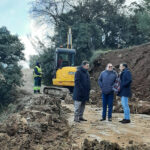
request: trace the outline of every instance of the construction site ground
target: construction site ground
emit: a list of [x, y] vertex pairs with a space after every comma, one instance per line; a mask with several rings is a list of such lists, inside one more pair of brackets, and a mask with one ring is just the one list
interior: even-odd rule
[[[73, 104], [66, 104], [63, 100], [61, 105], [65, 106], [71, 110], [71, 111], [72, 112], [67, 114], [67, 119], [71, 128], [71, 134], [74, 142], [73, 145], [81, 148], [83, 143], [86, 138], [90, 140], [96, 139], [99, 141], [106, 140], [112, 142], [117, 143], [122, 147], [134, 145], [144, 144], [148, 146], [150, 146], [150, 116], [148, 115], [135, 114], [131, 114], [131, 123], [129, 124], [122, 124], [118, 122], [123, 118], [123, 114], [121, 113], [113, 113], [113, 117], [112, 122], [107, 121], [107, 120], [102, 122], [100, 121], [101, 117], [102, 109], [94, 105], [87, 105], [85, 110], [84, 117], [89, 121], [78, 123], [74, 123], [73, 119], [74, 115], [74, 108]], [[24, 70], [24, 76], [25, 84], [23, 88], [25, 90], [26, 90], [34, 96], [32, 93], [33, 89], [33, 85], [32, 70], [28, 69], [29, 70]], [[39, 96], [42, 95], [41, 93]]]
[[118, 143], [121, 147], [131, 146], [132, 144], [136, 145], [141, 144], [145, 144], [150, 146], [150, 116], [146, 115], [135, 114], [131, 114], [131, 121], [133, 121], [129, 124], [122, 124], [118, 121], [123, 118], [123, 114], [117, 113], [113, 113], [113, 118], [112, 122], [106, 121], [108, 120], [101, 122], [100, 120], [101, 118], [102, 108], [98, 108], [95, 106], [87, 105], [85, 111], [84, 116], [88, 121], [86, 122], [76, 123], [75, 124], [73, 120], [74, 114], [73, 112], [74, 108], [72, 104], [67, 104], [63, 103], [63, 105], [70, 109], [72, 112], [68, 115], [68, 119], [69, 123], [72, 128], [72, 134], [75, 140], [77, 145], [82, 146], [84, 139], [87, 139], [92, 140], [96, 139], [99, 141], [106, 140], [114, 143]]

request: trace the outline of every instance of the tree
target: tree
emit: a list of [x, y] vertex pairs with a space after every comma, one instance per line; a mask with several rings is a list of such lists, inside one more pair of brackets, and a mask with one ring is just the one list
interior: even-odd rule
[[61, 46], [66, 47], [68, 27], [71, 26], [73, 34], [73, 48], [75, 48], [77, 52], [77, 56], [76, 65], [79, 65], [83, 59], [89, 60], [92, 54], [92, 51], [101, 48], [118, 48], [118, 44], [120, 47], [124, 47], [126, 38], [125, 34], [126, 32], [126, 27], [127, 17], [122, 14], [120, 14], [120, 10], [123, 6], [125, 0], [117, 0], [113, 3], [108, 0], [94, 0], [90, 1], [88, 0], [84, 0], [76, 1], [76, 4], [69, 0], [58, 1], [54, 0], [50, 0], [46, 1], [42, 0], [32, 2], [32, 8], [31, 10], [32, 16], [40, 18], [41, 22], [49, 23], [55, 26], [55, 33], [53, 37], [51, 37], [52, 42], [55, 43], [55, 48]]
[[29, 62], [30, 69], [31, 67], [33, 69], [34, 68], [36, 63], [39, 59], [39, 55], [30, 55]]
[[132, 13], [129, 17], [129, 23], [127, 32], [129, 36], [127, 45], [129, 46], [134, 45], [139, 45], [150, 41], [150, 25], [149, 27], [150, 21], [150, 1], [148, 0], [143, 0], [142, 3], [139, 4], [135, 2], [131, 4], [130, 9], [132, 12]]
[[123, 7], [124, 1], [117, 1], [116, 3], [112, 3], [108, 0], [104, 1], [100, 0], [96, 0], [90, 1], [86, 0], [82, 2], [84, 3], [80, 3], [74, 7], [69, 11], [60, 15], [59, 17], [62, 18], [55, 27], [55, 34], [53, 38], [53, 41], [57, 47], [61, 45], [66, 46], [67, 37], [68, 25], [71, 26], [73, 34], [73, 46], [77, 51], [77, 59], [76, 64], [79, 65], [83, 59], [87, 59], [89, 60], [92, 54], [92, 51], [98, 49], [102, 48], [103, 49], [109, 48], [114, 49], [120, 47], [124, 47], [126, 39], [126, 30], [127, 26], [126, 26], [128, 18], [124, 15], [119, 12], [120, 8]]
[[[55, 48], [51, 47], [47, 47], [44, 43], [37, 38], [36, 37], [36, 42], [34, 39], [34, 46], [38, 53], [39, 54], [30, 56], [30, 61], [29, 59], [30, 67], [30, 68], [34, 68], [36, 64], [37, 60], [41, 65], [42, 70], [43, 74], [42, 77], [42, 81], [44, 85], [50, 85], [52, 82], [53, 77], [54, 79], [56, 69], [55, 66], [56, 66], [55, 57], [56, 53], [55, 52]], [[31, 40], [33, 40], [32, 38]]]
[[52, 80], [55, 76], [56, 72], [56, 68], [55, 55], [55, 49], [51, 48], [46, 48], [48, 49], [45, 49], [44, 53], [39, 55], [39, 62], [41, 62], [41, 65], [43, 74], [42, 78], [44, 85], [50, 85], [52, 84]]
[[32, 6], [30, 12], [33, 17], [37, 19], [38, 19], [39, 22], [43, 24], [44, 23], [48, 23], [56, 25], [61, 21], [59, 20], [63, 20], [62, 16], [61, 18], [60, 16], [68, 10], [74, 6], [75, 5], [71, 5], [75, 2], [72, 0], [40, 0], [36, 1], [38, 0], [33, 0], [32, 2]]
[[[48, 1], [42, 0], [38, 0], [33, 3], [31, 11], [33, 16], [37, 18], [39, 23], [39, 18], [41, 23], [47, 23], [50, 27], [53, 23], [55, 29], [54, 34], [50, 39], [53, 44], [53, 50], [61, 45], [66, 48], [67, 44], [67, 37], [68, 27], [72, 27], [73, 39], [73, 48], [77, 50], [76, 57], [76, 65], [80, 65], [82, 60], [86, 59], [90, 61], [93, 51], [100, 49], [114, 49], [127, 47], [144, 43], [150, 41], [150, 26], [149, 28], [150, 20], [150, 4], [149, 0], [144, 0], [144, 2], [140, 4], [135, 3], [137, 2], [132, 3], [130, 9], [125, 5], [125, 0], [116, 0], [112, 1], [108, 0], [76, 0], [74, 4], [72, 0], [46, 0]], [[48, 52], [44, 52], [44, 46], [39, 47], [43, 50], [43, 55]], [[130, 11], [132, 13], [125, 13]], [[51, 62], [44, 62], [47, 63]]]
[[17, 65], [20, 60], [24, 60], [24, 55], [22, 51], [24, 50], [24, 46], [20, 41], [18, 37], [19, 36], [13, 35], [8, 31], [6, 27], [1, 27], [0, 30], [0, 72], [1, 76], [0, 81], [0, 103], [3, 104], [9, 104], [12, 99], [12, 92], [15, 91], [16, 87], [22, 85], [21, 79], [22, 75], [21, 70], [21, 66]]
[[136, 14], [137, 18], [137, 23], [138, 21], [137, 26], [138, 31], [141, 33], [141, 37], [144, 39], [141, 39], [141, 43], [144, 43], [150, 41], [150, 13], [149, 13], [145, 11], [146, 12], [140, 13], [140, 12]]

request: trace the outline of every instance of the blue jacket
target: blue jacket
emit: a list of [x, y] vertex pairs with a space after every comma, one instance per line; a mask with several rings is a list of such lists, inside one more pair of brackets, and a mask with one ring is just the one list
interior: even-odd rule
[[132, 77], [131, 73], [128, 69], [124, 69], [120, 76], [120, 82], [121, 80], [120, 87], [120, 93], [119, 91], [118, 96], [123, 97], [121, 96], [127, 97], [131, 97], [132, 96], [131, 89]]
[[77, 69], [77, 72], [75, 74], [75, 84], [73, 94], [73, 100], [84, 101], [82, 102], [87, 101], [89, 100], [90, 86], [90, 79], [88, 71], [81, 66]]
[[103, 71], [100, 75], [98, 79], [98, 83], [101, 89], [103, 94], [113, 94], [113, 86], [115, 82], [117, 77], [117, 73], [114, 71], [110, 71], [107, 70]]

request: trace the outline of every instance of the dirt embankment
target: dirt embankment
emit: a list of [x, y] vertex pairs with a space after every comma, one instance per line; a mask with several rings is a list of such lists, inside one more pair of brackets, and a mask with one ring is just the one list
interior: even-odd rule
[[[63, 110], [65, 109], [61, 106], [61, 100], [43, 95], [43, 96], [38, 95], [36, 96], [28, 97], [28, 103], [26, 103], [22, 109], [17, 112], [10, 115], [4, 122], [0, 124], [0, 149], [3, 150], [44, 150], [67, 149], [71, 149], [71, 145], [72, 141], [71, 137], [69, 133], [70, 132], [70, 128], [65, 118], [66, 110], [69, 110], [67, 109]], [[26, 96], [28, 95], [23, 95]]]
[[85, 150], [149, 150], [150, 148], [149, 148], [144, 145], [136, 145], [124, 148], [120, 147], [117, 143], [111, 143], [107, 141], [103, 141], [99, 142], [96, 140], [90, 141], [86, 139], [85, 138], [82, 149]]
[[[103, 54], [97, 58], [94, 62], [94, 65], [91, 71], [92, 83], [92, 88], [98, 93], [100, 90], [97, 83], [98, 77], [101, 71], [103, 71], [108, 63], [112, 63], [116, 68], [117, 72], [118, 70], [119, 64], [125, 62], [129, 65], [128, 66], [132, 73], [133, 82], [132, 85], [132, 91], [133, 95], [131, 101], [137, 103], [141, 102], [140, 103], [140, 108], [141, 110], [141, 105], [143, 105], [143, 108], [142, 109], [148, 106], [150, 106], [150, 61], [150, 43], [143, 45], [121, 50], [115, 50], [105, 54]], [[148, 110], [144, 110], [146, 114], [150, 114], [150, 109]], [[100, 98], [99, 94], [97, 94], [98, 96], [95, 96], [96, 102], [98, 98], [99, 97], [100, 100]], [[147, 101], [145, 105], [144, 102], [144, 101]]]

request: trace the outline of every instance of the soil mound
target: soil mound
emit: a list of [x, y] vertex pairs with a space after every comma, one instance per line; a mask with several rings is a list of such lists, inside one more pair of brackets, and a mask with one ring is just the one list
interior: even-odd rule
[[43, 150], [48, 149], [46, 150], [65, 149], [70, 149], [71, 145], [71, 138], [69, 134], [70, 128], [65, 118], [65, 113], [62, 106], [61, 105], [61, 100], [55, 98], [49, 97], [44, 95], [44, 96], [33, 97], [29, 100], [31, 101], [30, 105], [26, 105], [24, 109], [19, 112], [13, 114], [7, 118], [7, 120], [1, 124], [0, 125], [0, 149], [11, 150], [9, 149], [18, 150]]
[[150, 147], [146, 147], [145, 145], [132, 146], [130, 147], [122, 148], [116, 143], [111, 143], [107, 141], [103, 141], [99, 142], [96, 140], [90, 141], [86, 139], [85, 138], [82, 148], [82, 150], [149, 150], [150, 148]]
[[[134, 102], [141, 101], [150, 101], [150, 57], [150, 43], [146, 44], [130, 48], [126, 49], [119, 50], [115, 50], [104, 54], [102, 54], [95, 60], [93, 64], [94, 64], [92, 69], [90, 73], [92, 78], [92, 87], [96, 92], [100, 92], [100, 90], [97, 83], [98, 77], [101, 71], [103, 71], [108, 63], [112, 63], [115, 67], [117, 72], [118, 70], [119, 64], [125, 62], [129, 65], [128, 66], [132, 73], [133, 82], [132, 85], [132, 91], [133, 95], [131, 101], [136, 101]], [[97, 100], [97, 97], [101, 98], [100, 97], [98, 94], [95, 96]]]
[[111, 63], [117, 68], [118, 68], [120, 63], [125, 62], [127, 63], [132, 73], [133, 79], [132, 88], [134, 96], [144, 101], [150, 101], [150, 93], [149, 95], [150, 89], [150, 47], [150, 43], [143, 45], [127, 49], [119, 50], [115, 50], [108, 53], [102, 55], [97, 58], [94, 62], [94, 66], [91, 72], [91, 74], [94, 78], [96, 82], [101, 71], [103, 71], [108, 63], [110, 62]]

